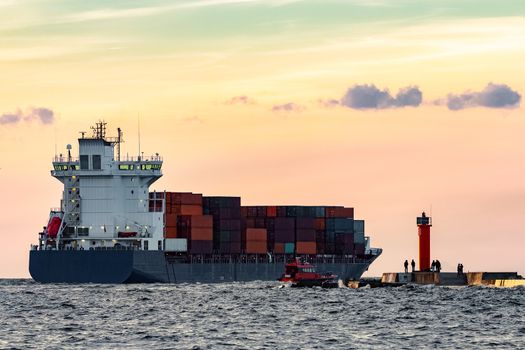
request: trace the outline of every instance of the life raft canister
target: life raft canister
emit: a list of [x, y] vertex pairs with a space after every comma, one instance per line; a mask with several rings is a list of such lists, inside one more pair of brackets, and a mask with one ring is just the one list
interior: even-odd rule
[[56, 238], [60, 228], [61, 222], [62, 220], [57, 216], [55, 216], [50, 219], [50, 220], [47, 227], [47, 234], [49, 238]]

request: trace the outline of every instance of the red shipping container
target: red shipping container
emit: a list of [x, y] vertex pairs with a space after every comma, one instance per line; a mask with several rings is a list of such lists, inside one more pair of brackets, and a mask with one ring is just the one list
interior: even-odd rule
[[189, 192], [172, 192], [170, 193], [169, 194], [170, 202], [174, 204], [200, 205], [202, 206], [202, 194], [197, 194]]
[[213, 240], [213, 229], [211, 228], [194, 228], [192, 227], [190, 232], [190, 236], [191, 240], [205, 241], [208, 240], [210, 241]]
[[277, 215], [277, 207], [275, 206], [268, 206], [267, 209], [267, 217], [276, 217]]
[[213, 216], [209, 215], [193, 215], [190, 217], [191, 223], [191, 227], [194, 228], [209, 228], [213, 227]]
[[246, 231], [246, 241], [262, 241], [266, 242], [267, 238], [267, 231], [266, 229], [254, 228], [248, 228]]
[[300, 242], [299, 240], [296, 244], [296, 253], [299, 254], [308, 254], [312, 255], [317, 253], [316, 243], [314, 242]]
[[277, 241], [274, 245], [274, 253], [279, 254], [284, 254], [285, 250], [284, 247], [284, 243], [277, 243]]
[[324, 230], [325, 230], [326, 226], [326, 222], [324, 218], [317, 218], [315, 222], [315, 229], [319, 231]]
[[325, 215], [326, 217], [335, 218], [353, 218], [354, 216], [354, 208], [336, 207], [326, 207], [325, 210]]
[[165, 237], [168, 238], [178, 238], [177, 235], [177, 227], [175, 226], [169, 226], [165, 227]]
[[188, 205], [182, 205], [173, 207], [173, 212], [177, 212], [177, 214], [182, 215], [203, 215], [202, 206], [198, 205], [190, 204]]
[[267, 245], [266, 241], [249, 241], [249, 239], [246, 243], [246, 253], [251, 254], [266, 254], [267, 250]]
[[177, 215], [173, 214], [170, 214], [166, 213], [165, 216], [165, 226], [170, 226], [172, 227], [177, 226]]
[[241, 206], [241, 216], [243, 217], [247, 217], [248, 215], [248, 208], [243, 206], [242, 208]]

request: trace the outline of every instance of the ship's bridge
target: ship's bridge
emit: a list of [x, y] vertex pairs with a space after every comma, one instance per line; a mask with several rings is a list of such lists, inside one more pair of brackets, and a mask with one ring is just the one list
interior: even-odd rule
[[139, 176], [144, 175], [148, 176], [155, 175], [160, 177], [162, 174], [161, 170], [162, 168], [163, 160], [161, 156], [157, 154], [152, 156], [132, 157], [125, 157], [119, 161], [112, 159], [110, 164], [106, 167], [102, 168], [101, 160], [95, 155], [91, 155], [91, 161], [89, 158], [90, 155], [86, 155], [86, 159], [81, 163], [81, 157], [71, 157], [60, 155], [54, 157], [52, 161], [53, 167], [50, 174], [55, 177], [78, 175], [104, 175]]
[[151, 213], [148, 208], [149, 194], [149, 186], [161, 177], [163, 160], [158, 153], [151, 156], [145, 156], [139, 150], [139, 155], [134, 157], [121, 156], [122, 131], [118, 128], [118, 137], [106, 137], [106, 124], [100, 121], [93, 129], [93, 135], [89, 137], [83, 133], [78, 140], [78, 153], [72, 156], [72, 146], [67, 144], [67, 155], [61, 154], [53, 157], [51, 175], [64, 184], [61, 206], [62, 225], [58, 235], [58, 240], [63, 239], [65, 243], [80, 239], [84, 241], [91, 240], [86, 248], [96, 247], [116, 240], [120, 244], [131, 237], [149, 242], [149, 248], [162, 246], [159, 242], [163, 237], [163, 213]]

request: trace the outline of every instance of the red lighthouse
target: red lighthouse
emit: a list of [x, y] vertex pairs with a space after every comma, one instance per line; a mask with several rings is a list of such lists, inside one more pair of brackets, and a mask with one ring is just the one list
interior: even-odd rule
[[419, 271], [430, 271], [431, 264], [430, 261], [430, 227], [432, 226], [432, 222], [431, 217], [426, 216], [424, 211], [421, 216], [417, 218], [418, 233], [419, 239]]

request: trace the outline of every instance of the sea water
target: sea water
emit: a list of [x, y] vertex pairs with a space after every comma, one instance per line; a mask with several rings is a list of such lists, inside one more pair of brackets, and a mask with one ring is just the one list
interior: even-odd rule
[[37, 284], [30, 280], [0, 280], [0, 348], [11, 349], [220, 349], [295, 349], [440, 348], [487, 348], [525, 348], [525, 288], [519, 288], [407, 286], [396, 288], [329, 289], [313, 288], [280, 288], [279, 283], [267, 282], [163, 285], [159, 284], [139, 285], [101, 285]]

